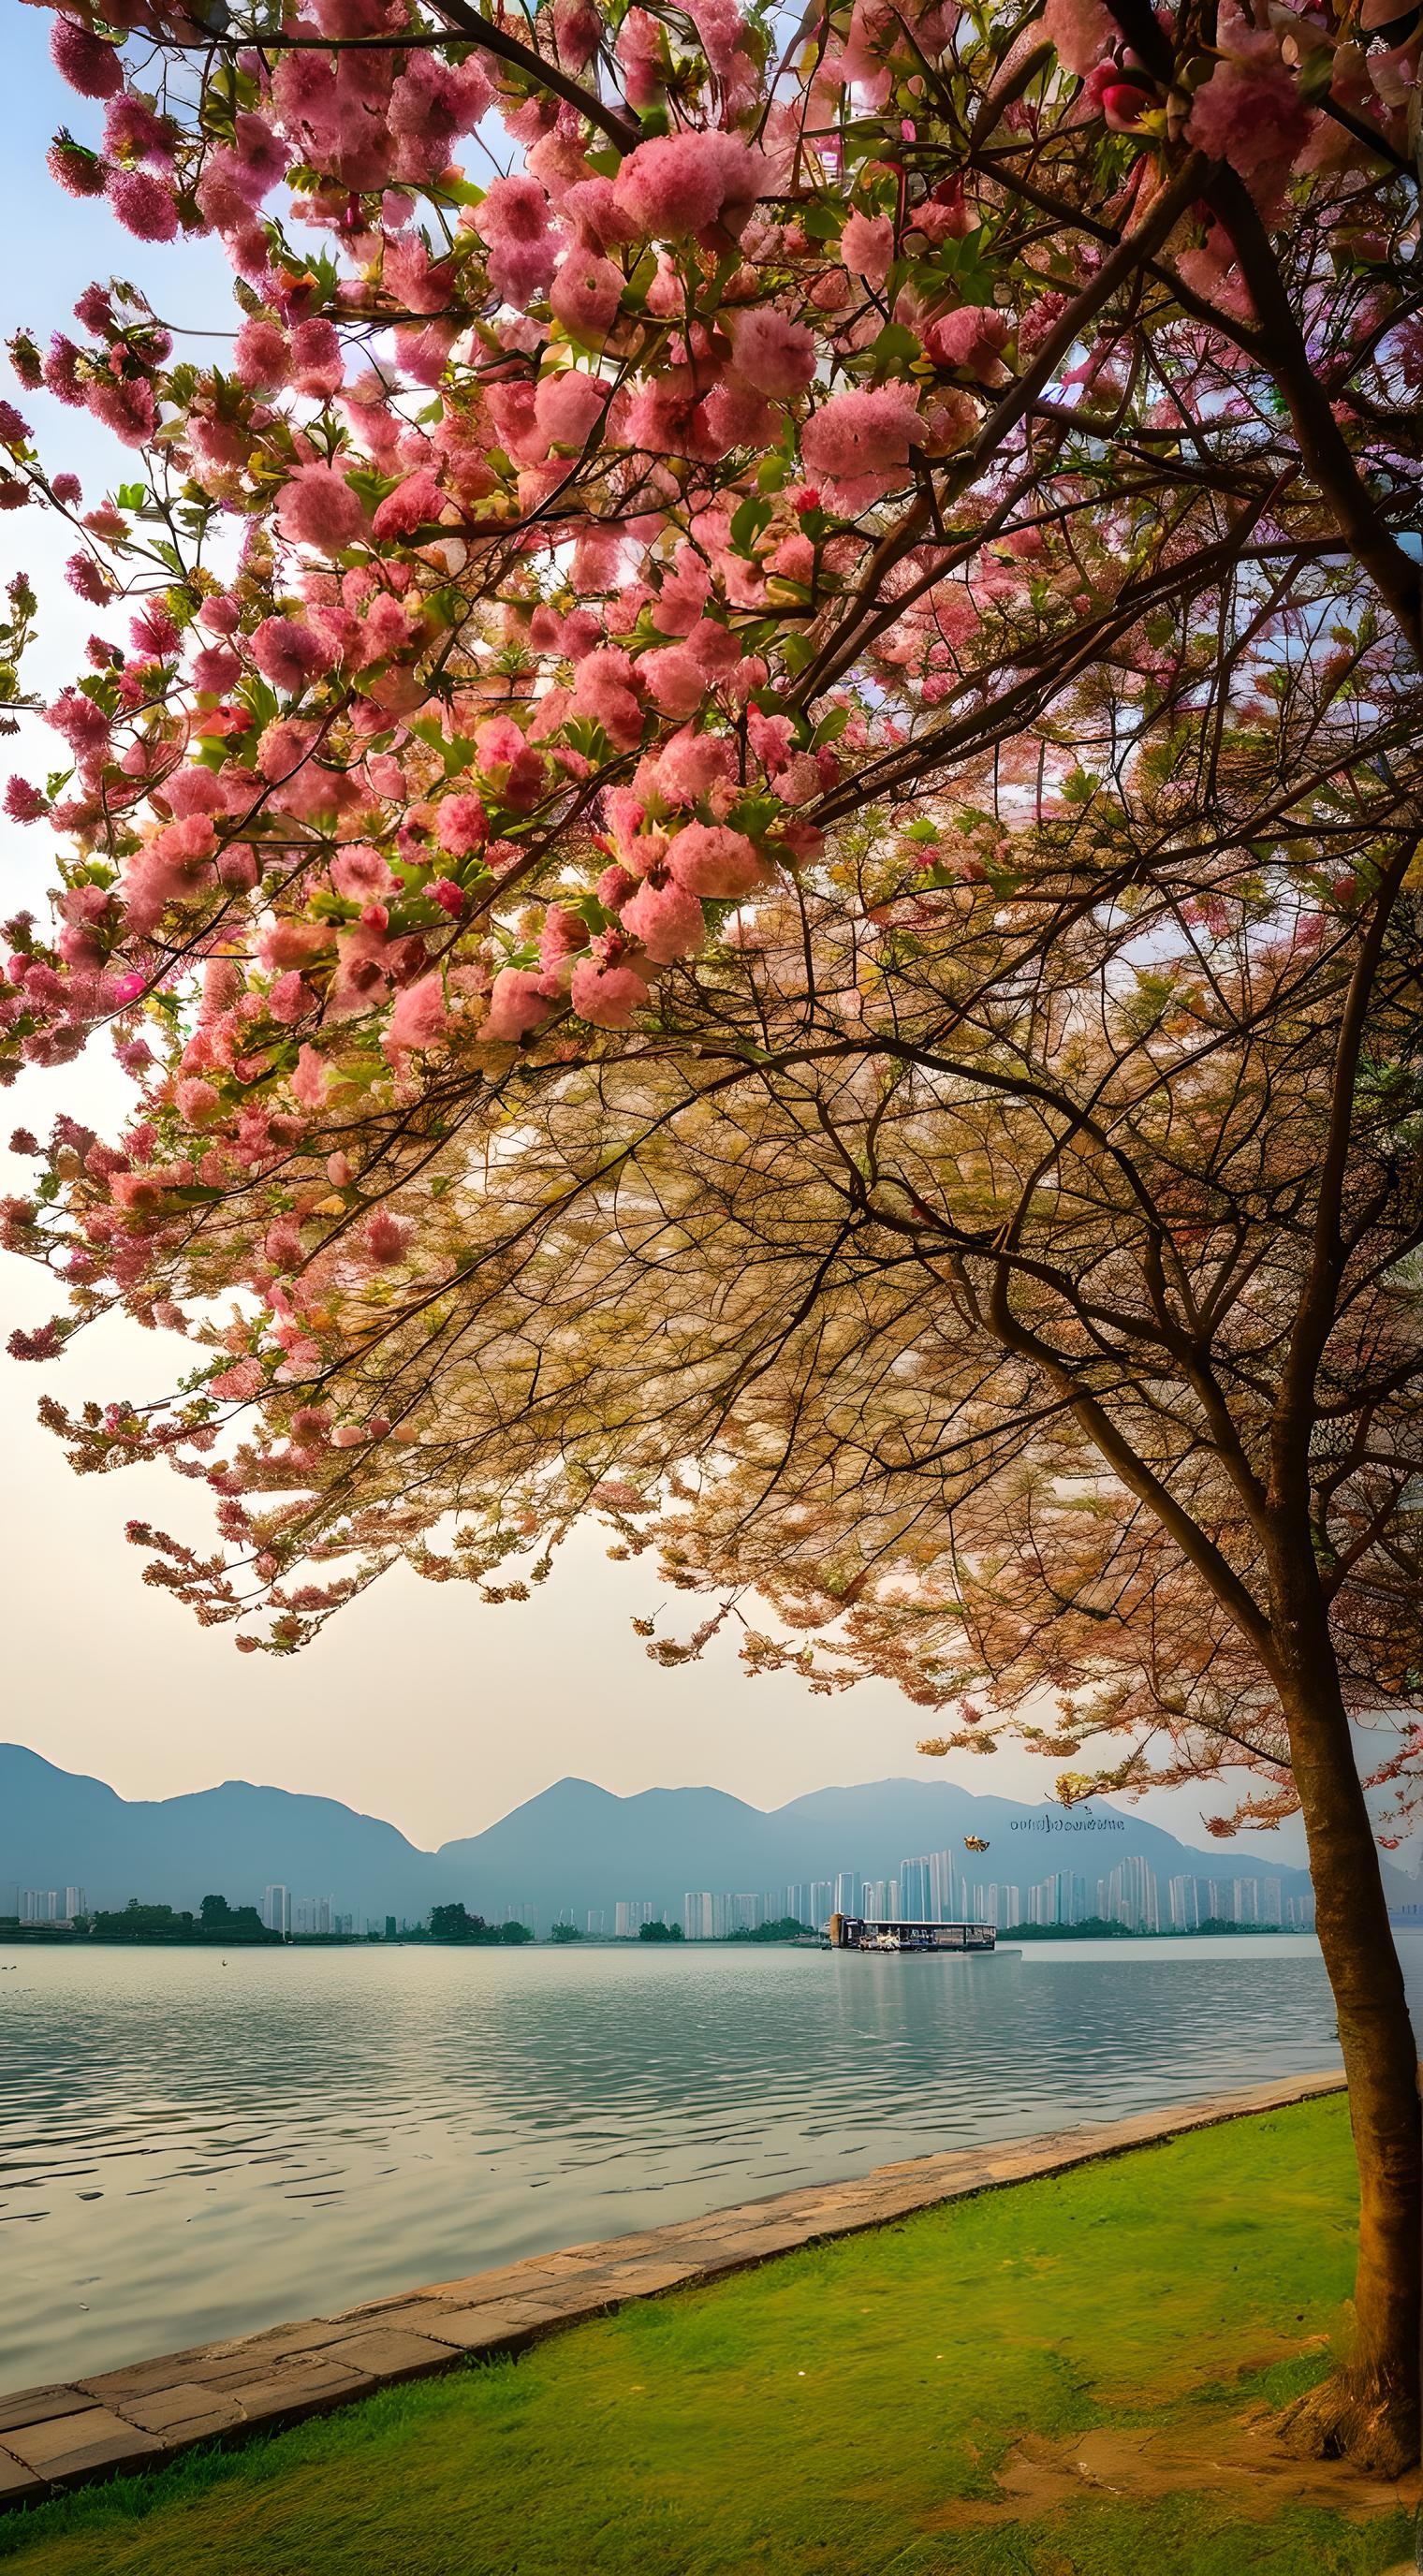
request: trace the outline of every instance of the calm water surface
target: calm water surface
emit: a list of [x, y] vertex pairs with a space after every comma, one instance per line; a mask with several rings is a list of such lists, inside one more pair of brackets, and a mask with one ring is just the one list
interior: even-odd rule
[[[1059, 1944], [981, 1963], [724, 1949], [464, 1951], [406, 1948], [252, 1953], [0, 1950], [0, 2387], [91, 2369], [347, 2304], [580, 2240], [610, 2236], [899, 2157], [1185, 2099], [1222, 2082], [1256, 2080], [1336, 2063], [1333, 2012], [1313, 1941], [1258, 1937], [1205, 1943]], [[1423, 1942], [1408, 1942], [1423, 1990]]]

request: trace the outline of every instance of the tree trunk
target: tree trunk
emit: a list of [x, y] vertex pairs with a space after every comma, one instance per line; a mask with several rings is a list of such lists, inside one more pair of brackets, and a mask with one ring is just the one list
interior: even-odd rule
[[1333, 2377], [1287, 2411], [1280, 2425], [1289, 2447], [1315, 2455], [1342, 2455], [1364, 2469], [1395, 2476], [1418, 2460], [1420, 2436], [1420, 2334], [1423, 2330], [1423, 2109], [1420, 2105], [1418, 2052], [1380, 1874], [1378, 1853], [1357, 1768], [1312, 1549], [1296, 1542], [1273, 1553], [1274, 1622], [1281, 1652], [1280, 1684], [1307, 1838], [1320, 1943], [1337, 2011], [1360, 2184], [1360, 2220], [1352, 2344]]

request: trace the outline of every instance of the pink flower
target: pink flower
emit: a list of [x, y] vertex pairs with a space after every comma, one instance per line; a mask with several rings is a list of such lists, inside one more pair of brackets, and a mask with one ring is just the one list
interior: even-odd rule
[[665, 804], [691, 804], [734, 775], [734, 743], [725, 736], [687, 732], [676, 735], [664, 748], [656, 761], [655, 778], [657, 793]]
[[173, 240], [178, 230], [178, 209], [170, 186], [152, 172], [115, 168], [110, 172], [106, 185], [108, 197], [120, 222], [140, 240], [159, 243]]
[[495, 180], [472, 215], [473, 225], [487, 245], [513, 240], [532, 243], [548, 230], [550, 212], [547, 194], [536, 179], [518, 174]]
[[872, 288], [882, 286], [887, 278], [894, 254], [894, 226], [889, 216], [871, 217], [857, 210], [851, 213], [841, 236], [840, 253], [845, 267]]
[[260, 1359], [250, 1357], [240, 1361], [211, 1380], [208, 1392], [224, 1400], [243, 1401], [256, 1396], [264, 1387], [265, 1375]]
[[135, 650], [146, 660], [163, 661], [172, 657], [179, 649], [181, 632], [162, 600], [152, 600], [130, 619], [130, 634]]
[[892, 490], [906, 478], [910, 448], [922, 442], [925, 432], [913, 389], [904, 385], [889, 385], [879, 389], [847, 391], [835, 396], [814, 413], [803, 433], [802, 451], [807, 467], [826, 480], [831, 505], [852, 513]]
[[762, 394], [775, 399], [792, 399], [809, 385], [815, 370], [815, 345], [810, 331], [773, 307], [751, 307], [732, 312], [728, 323], [736, 370], [745, 381]]
[[706, 683], [695, 659], [683, 646], [675, 645], [645, 654], [639, 659], [638, 672], [661, 711], [677, 719], [688, 717], [698, 709], [706, 692]]
[[615, 186], [610, 177], [599, 175], [578, 182], [565, 190], [560, 203], [560, 214], [565, 222], [576, 225], [580, 242], [594, 252], [604, 252], [621, 246], [636, 237], [618, 204]]
[[675, 835], [667, 850], [667, 863], [679, 885], [698, 898], [732, 898], [748, 894], [765, 882], [766, 872], [758, 851], [747, 836], [726, 826], [691, 823]]
[[398, 880], [380, 852], [371, 844], [360, 844], [344, 850], [333, 860], [330, 871], [333, 887], [345, 899], [363, 904], [370, 900], [382, 900], [398, 892]]
[[77, 22], [60, 16], [51, 29], [50, 49], [53, 62], [64, 80], [83, 97], [102, 99], [113, 97], [123, 88], [123, 67], [115, 47]]
[[533, 414], [546, 444], [550, 443], [581, 450], [596, 422], [601, 418], [611, 390], [608, 385], [580, 370], [569, 369], [545, 379], [538, 385]]
[[506, 968], [497, 973], [491, 991], [489, 1009], [479, 1034], [483, 1040], [493, 1043], [516, 1043], [543, 1025], [557, 1006], [542, 990], [542, 976], [528, 970]]
[[404, 988], [396, 998], [383, 1040], [385, 1052], [393, 1055], [408, 1050], [428, 1051], [440, 1044], [448, 1023], [448, 1011], [440, 976], [435, 972]]
[[323, 1106], [328, 1085], [328, 1068], [322, 1056], [309, 1044], [302, 1044], [291, 1078], [291, 1090], [298, 1102], [313, 1113]]
[[622, 165], [616, 181], [617, 205], [640, 237], [672, 241], [701, 233], [716, 225], [735, 238], [745, 226], [767, 173], [764, 159], [736, 135], [713, 130], [661, 136], [636, 147]]
[[62, 692], [47, 713], [46, 719], [52, 727], [63, 735], [76, 759], [83, 761], [99, 758], [107, 748], [109, 739], [109, 722], [102, 709], [80, 691], [68, 689]]
[[991, 382], [998, 371], [1001, 352], [1009, 334], [1007, 318], [990, 307], [967, 305], [949, 313], [928, 327], [925, 346], [940, 365], [965, 371], [983, 383]]
[[12, 775], [8, 782], [4, 799], [4, 810], [8, 818], [18, 823], [27, 824], [38, 820], [48, 811], [47, 803], [42, 793], [20, 775]]
[[365, 513], [359, 498], [335, 466], [316, 464], [300, 468], [283, 490], [277, 509], [282, 532], [289, 542], [306, 543], [325, 555], [335, 554], [354, 542], [365, 528]]
[[191, 1126], [210, 1124], [220, 1114], [221, 1102], [216, 1088], [208, 1081], [198, 1078], [190, 1078], [179, 1082], [176, 1095], [178, 1109], [185, 1122]]
[[620, 1030], [630, 1026], [635, 1013], [649, 1004], [650, 996], [647, 981], [627, 962], [609, 962], [602, 954], [582, 958], [574, 969], [569, 997], [576, 1013], [594, 1026]]
[[544, 772], [541, 754], [527, 742], [518, 724], [511, 718], [499, 716], [476, 727], [475, 738], [480, 770], [492, 781], [502, 803], [518, 810], [530, 811], [541, 793]]
[[126, 155], [170, 165], [174, 156], [174, 129], [169, 120], [159, 117], [143, 99], [122, 91], [111, 99], [104, 120], [104, 151], [111, 156]]
[[571, 712], [600, 724], [615, 749], [631, 749], [640, 741], [643, 727], [643, 711], [631, 687], [632, 666], [627, 655], [614, 648], [603, 648], [586, 655], [578, 665], [571, 700]]
[[250, 390], [264, 392], [275, 391], [287, 382], [290, 370], [290, 354], [286, 335], [274, 321], [260, 316], [248, 318], [237, 334], [233, 354], [233, 370]]
[[105, 605], [113, 594], [113, 584], [101, 565], [81, 550], [68, 560], [65, 570], [67, 583], [82, 598], [94, 605]]
[[446, 497], [433, 470], [422, 468], [409, 476], [379, 503], [372, 521], [373, 532], [378, 539], [412, 535], [421, 527], [437, 522], [446, 503]]
[[285, 173], [292, 154], [262, 115], [249, 111], [240, 111], [235, 118], [233, 151], [225, 155], [225, 174], [251, 207], [255, 207]]
[[260, 672], [278, 689], [291, 694], [300, 692], [311, 678], [330, 669], [334, 659], [329, 643], [311, 627], [280, 616], [262, 621], [251, 638], [252, 658]]
[[293, 385], [300, 394], [323, 399], [339, 390], [343, 380], [343, 356], [339, 336], [333, 324], [323, 317], [314, 317], [298, 324], [292, 334], [290, 352]]
[[434, 828], [437, 845], [455, 857], [468, 855], [483, 847], [489, 836], [488, 816], [481, 800], [472, 793], [461, 791], [444, 799], [437, 809]]
[[652, 963], [666, 965], [678, 958], [693, 956], [702, 943], [706, 928], [699, 897], [670, 877], [659, 884], [649, 877], [625, 905], [620, 916], [624, 929], [642, 944]]
[[623, 84], [629, 105], [639, 114], [660, 99], [664, 85], [663, 72], [664, 34], [659, 22], [641, 7], [633, 7], [625, 14], [613, 49], [623, 73]]
[[1295, 158], [1308, 139], [1315, 120], [1294, 80], [1277, 59], [1254, 61], [1230, 59], [1218, 62], [1209, 80], [1196, 93], [1186, 129], [1187, 139], [1199, 149], [1232, 165], [1261, 203], [1275, 200]]
[[152, 387], [146, 376], [126, 381], [102, 378], [91, 379], [84, 387], [81, 398], [90, 413], [126, 445], [140, 447], [148, 444], [157, 426], [157, 407]]
[[504, 301], [523, 306], [550, 284], [559, 248], [557, 237], [549, 229], [549, 203], [540, 182], [525, 173], [494, 181], [473, 215], [473, 225], [490, 249], [488, 265], [492, 285]]
[[1053, 44], [1065, 69], [1081, 77], [1087, 75], [1116, 43], [1119, 30], [1102, 0], [1046, 0], [1041, 24], [1043, 35]]
[[617, 317], [625, 282], [614, 262], [580, 246], [569, 253], [552, 278], [549, 301], [553, 315], [573, 337], [590, 346], [602, 346]]
[[363, 1232], [364, 1249], [372, 1262], [380, 1267], [393, 1266], [404, 1258], [414, 1232], [413, 1220], [398, 1217], [386, 1208], [378, 1208], [368, 1217]]
[[589, 945], [590, 934], [586, 924], [578, 913], [553, 903], [547, 910], [540, 934], [539, 950], [540, 962], [546, 973], [556, 968]]

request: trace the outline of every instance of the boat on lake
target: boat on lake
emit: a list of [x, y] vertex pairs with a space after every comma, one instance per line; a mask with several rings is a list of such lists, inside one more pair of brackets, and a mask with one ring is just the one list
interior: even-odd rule
[[851, 1949], [882, 1954], [932, 1952], [959, 1955], [991, 1955], [997, 1947], [996, 1926], [979, 1922], [934, 1922], [863, 1918], [836, 1912], [828, 1925], [828, 1945], [833, 1949]]

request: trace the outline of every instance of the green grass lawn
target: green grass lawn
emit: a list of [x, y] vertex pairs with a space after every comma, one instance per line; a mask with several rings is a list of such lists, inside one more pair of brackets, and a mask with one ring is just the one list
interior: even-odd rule
[[[198, 2453], [158, 2476], [94, 2489], [0, 2523], [5, 2576], [752, 2576], [1229, 2576], [1378, 2576], [1408, 2554], [1408, 2516], [1345, 2480], [1278, 2492], [1254, 2471], [1241, 2417], [1318, 2376], [1350, 2286], [1354, 2185], [1345, 2107], [1336, 2097], [982, 2197], [572, 2329], [523, 2356], [396, 2392], [232, 2454]], [[1112, 2475], [1115, 2443], [1142, 2458], [1141, 2427], [1165, 2477]], [[1109, 2465], [1106, 2483], [1087, 2491], [1072, 2465], [1079, 2453]]]

